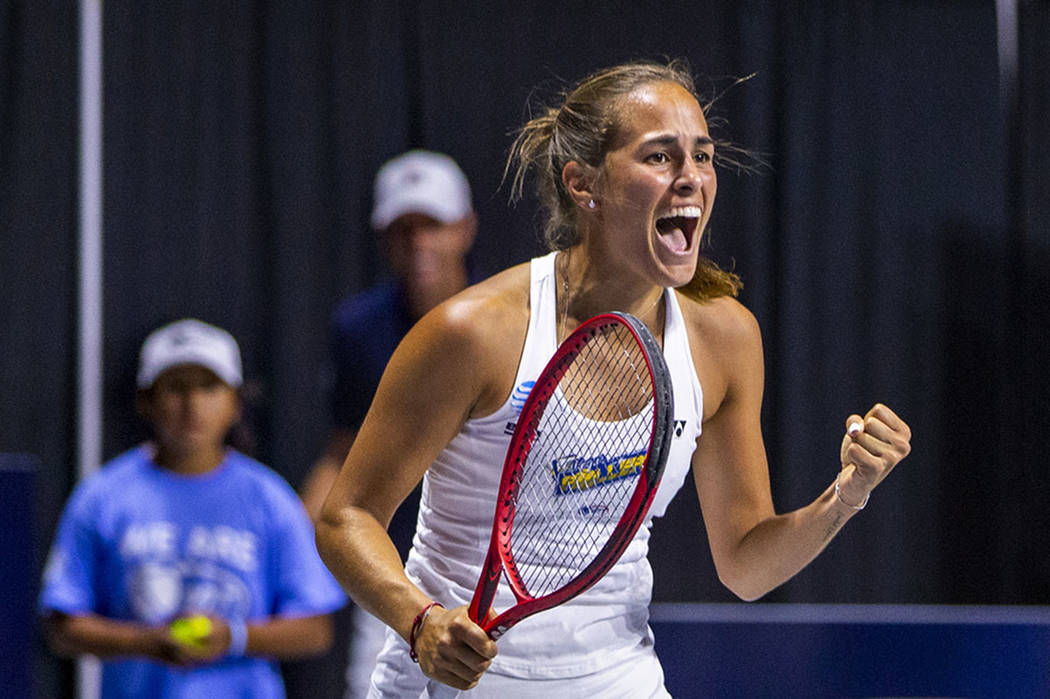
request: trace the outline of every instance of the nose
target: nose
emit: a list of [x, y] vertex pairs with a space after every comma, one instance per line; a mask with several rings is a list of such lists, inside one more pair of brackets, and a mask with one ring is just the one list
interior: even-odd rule
[[674, 182], [674, 186], [677, 192], [684, 194], [691, 194], [696, 192], [701, 186], [701, 177], [698, 165], [692, 159], [686, 158], [683, 163]]
[[203, 385], [186, 385], [180, 392], [180, 396], [184, 410], [190, 411], [199, 409], [209, 397], [213, 389]]
[[415, 226], [405, 230], [402, 234], [400, 242], [404, 249], [416, 253], [426, 249], [434, 245], [435, 233], [435, 227], [431, 226]]
[[204, 396], [204, 390], [198, 387], [187, 387], [182, 394], [182, 407], [184, 412], [188, 413], [192, 413], [198, 410]]

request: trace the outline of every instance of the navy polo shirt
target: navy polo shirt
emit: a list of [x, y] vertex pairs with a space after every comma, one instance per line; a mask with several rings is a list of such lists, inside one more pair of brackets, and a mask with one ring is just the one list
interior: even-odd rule
[[[333, 314], [331, 328], [331, 354], [335, 376], [331, 400], [332, 422], [334, 426], [356, 430], [364, 420], [386, 365], [399, 343], [414, 323], [403, 295], [395, 282], [389, 280], [350, 297], [340, 303]], [[388, 530], [403, 560], [407, 557], [416, 523], [420, 491], [418, 486], [406, 499], [395, 514]]]

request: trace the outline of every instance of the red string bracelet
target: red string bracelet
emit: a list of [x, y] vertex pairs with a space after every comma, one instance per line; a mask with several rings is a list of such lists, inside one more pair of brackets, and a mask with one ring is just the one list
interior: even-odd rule
[[445, 609], [439, 602], [431, 602], [424, 607], [415, 618], [411, 627], [409, 640], [410, 652], [410, 657], [412, 661], [418, 663], [418, 658], [415, 647], [417, 636], [421, 629], [423, 624], [430, 613], [433, 607], [437, 606]]

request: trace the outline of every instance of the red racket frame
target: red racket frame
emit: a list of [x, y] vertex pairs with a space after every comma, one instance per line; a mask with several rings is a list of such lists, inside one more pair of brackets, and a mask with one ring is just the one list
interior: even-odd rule
[[[593, 317], [580, 326], [561, 344], [536, 381], [519, 416], [504, 463], [488, 552], [469, 610], [470, 617], [494, 639], [528, 616], [558, 605], [580, 594], [597, 582], [617, 561], [629, 544], [644, 519], [661, 479], [670, 447], [673, 421], [673, 393], [669, 374], [661, 348], [646, 326], [638, 319], [628, 313], [612, 312]], [[626, 326], [642, 349], [654, 390], [653, 426], [647, 455], [630, 501], [609, 539], [589, 565], [562, 587], [548, 594], [536, 597], [529, 595], [516, 568], [510, 543], [516, 504], [517, 492], [524, 463], [531, 449], [543, 413], [558, 384], [577, 354], [609, 324]], [[485, 621], [504, 570], [517, 604], [489, 621]]]

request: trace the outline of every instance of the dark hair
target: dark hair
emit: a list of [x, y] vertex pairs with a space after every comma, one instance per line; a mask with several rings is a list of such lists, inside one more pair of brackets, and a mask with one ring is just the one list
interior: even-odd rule
[[[520, 129], [511, 148], [505, 168], [505, 175], [514, 169], [511, 192], [512, 200], [520, 198], [526, 177], [531, 172], [535, 173], [538, 199], [546, 214], [544, 241], [550, 250], [566, 250], [581, 241], [576, 224], [576, 207], [560, 177], [565, 165], [573, 161], [595, 168], [602, 165], [618, 126], [617, 107], [620, 99], [642, 86], [658, 82], [670, 82], [679, 85], [702, 104], [688, 63], [682, 58], [664, 63], [645, 61], [631, 62], [596, 71], [559, 94], [559, 105], [542, 108], [540, 114], [528, 120]], [[719, 268], [713, 261], [701, 256], [693, 279], [681, 290], [700, 300], [727, 295], [736, 295], [742, 284], [738, 276]]]

